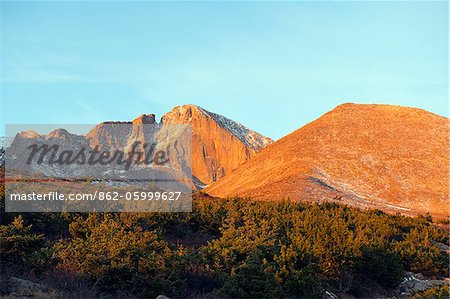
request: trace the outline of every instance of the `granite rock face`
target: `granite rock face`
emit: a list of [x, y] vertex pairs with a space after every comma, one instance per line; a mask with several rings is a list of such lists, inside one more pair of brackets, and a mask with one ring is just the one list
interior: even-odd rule
[[[169, 154], [169, 158], [176, 167], [190, 169], [192, 173], [194, 185], [199, 189], [232, 172], [236, 167], [250, 159], [260, 150], [274, 141], [244, 126], [221, 115], [213, 113], [194, 105], [185, 105], [176, 107], [162, 117], [160, 123], [156, 122], [155, 114], [143, 114], [132, 121], [108, 121], [99, 124], [84, 136], [72, 134], [64, 129], [58, 129], [46, 135], [31, 130], [21, 132], [15, 136], [11, 148], [24, 149], [31, 144], [45, 144], [49, 142], [56, 142], [63, 148], [88, 148], [100, 151], [121, 151], [128, 154], [134, 144], [138, 143], [137, 149], [142, 152], [147, 152], [143, 145], [157, 144], [158, 149], [163, 150]], [[92, 170], [78, 167], [67, 169], [67, 173], [58, 169], [44, 169], [35, 165], [36, 170], [46, 175], [56, 175], [66, 178], [68, 174], [79, 176], [86, 175]], [[172, 125], [189, 125], [193, 135], [189, 141], [180, 139], [177, 127]], [[27, 156], [20, 152], [17, 152], [18, 156]], [[18, 167], [23, 170], [29, 166]], [[15, 160], [15, 164], [22, 162]], [[190, 148], [184, 148], [189, 144]]]
[[252, 158], [260, 150], [273, 142], [270, 138], [265, 137], [260, 134], [255, 132], [240, 124], [220, 115], [207, 111], [200, 107], [192, 105], [185, 105], [177, 107], [162, 117], [161, 124], [190, 124], [192, 128], [192, 172], [194, 176], [206, 185], [218, 180], [232, 172], [236, 167]]

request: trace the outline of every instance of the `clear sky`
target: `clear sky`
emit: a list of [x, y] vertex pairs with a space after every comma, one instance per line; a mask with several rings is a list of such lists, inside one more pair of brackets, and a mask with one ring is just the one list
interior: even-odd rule
[[1, 23], [2, 135], [6, 123], [52, 123], [89, 124], [109, 120], [130, 120], [143, 113], [154, 113], [159, 117], [176, 105], [191, 103], [226, 116], [276, 140], [311, 121], [343, 102], [370, 103], [383, 103], [419, 107], [448, 117], [448, 15], [447, 2], [409, 2], [89, 2], [1, 2]]

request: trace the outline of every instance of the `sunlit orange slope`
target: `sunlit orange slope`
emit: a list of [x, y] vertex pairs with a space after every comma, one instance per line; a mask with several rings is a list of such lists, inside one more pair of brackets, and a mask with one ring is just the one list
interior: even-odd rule
[[289, 198], [295, 200], [314, 201], [333, 200], [360, 207], [375, 207], [385, 210], [410, 214], [430, 212], [435, 215], [449, 215], [449, 119], [419, 109], [385, 105], [373, 105], [343, 104], [309, 124], [288, 135], [264, 149], [254, 158], [240, 166], [232, 173], [206, 188], [205, 192], [213, 196], [223, 197], [236, 196], [248, 196], [261, 199], [278, 199]]

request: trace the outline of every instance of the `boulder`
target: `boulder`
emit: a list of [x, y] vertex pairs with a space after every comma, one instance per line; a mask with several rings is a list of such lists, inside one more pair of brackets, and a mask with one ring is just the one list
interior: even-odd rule
[[429, 280], [424, 277], [423, 274], [419, 273], [416, 274], [411, 272], [406, 272], [405, 277], [403, 281], [397, 289], [397, 293], [401, 296], [409, 297], [416, 293], [421, 292], [436, 286], [442, 285], [448, 283], [447, 281], [443, 280]]
[[41, 284], [36, 283], [20, 278], [15, 277], [11, 277], [7, 279], [2, 283], [1, 292], [3, 295], [7, 295], [13, 297], [17, 297], [21, 298], [26, 297], [43, 297], [46, 295], [47, 287]]

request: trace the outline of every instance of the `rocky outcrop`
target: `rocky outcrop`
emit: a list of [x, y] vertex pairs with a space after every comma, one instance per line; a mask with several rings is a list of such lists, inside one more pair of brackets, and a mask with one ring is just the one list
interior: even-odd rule
[[[143, 159], [148, 151], [144, 148], [145, 144], [150, 145], [155, 142], [160, 149], [168, 153], [171, 164], [179, 169], [188, 169], [187, 173], [192, 173], [194, 185], [201, 188], [230, 173], [239, 165], [250, 159], [260, 150], [273, 141], [238, 123], [218, 114], [213, 113], [194, 105], [177, 106], [161, 118], [161, 122], [157, 124], [154, 114], [143, 114], [132, 121], [122, 122], [107, 121], [96, 126], [85, 136], [81, 136], [70, 133], [64, 129], [58, 129], [45, 136], [31, 130], [19, 133], [11, 145], [17, 149], [24, 149], [31, 143], [43, 144], [49, 142], [57, 143], [62, 148], [80, 148], [84, 147], [104, 151], [121, 151], [127, 154], [131, 151], [133, 144], [137, 144], [137, 150], [144, 153]], [[87, 174], [84, 169], [79, 167], [62, 172], [58, 169], [46, 169], [36, 166], [40, 173], [67, 177], [66, 174], [71, 173], [76, 176]], [[179, 131], [175, 125], [183, 125], [190, 126], [192, 137], [189, 141], [184, 139], [188, 137], [179, 136]], [[17, 169], [29, 169], [25, 162], [15, 160], [13, 164], [18, 165]], [[26, 156], [17, 150], [18, 156]]]
[[131, 133], [132, 126], [131, 122], [105, 122], [98, 125], [94, 128], [85, 136], [89, 143], [92, 148], [97, 146], [99, 150], [120, 150], [127, 146], [129, 137]]
[[155, 118], [155, 114], [142, 114], [137, 118], [132, 121], [132, 124], [136, 125], [137, 124], [154, 124], [156, 123]]
[[420, 273], [415, 274], [411, 272], [405, 272], [405, 278], [397, 289], [397, 294], [401, 297], [410, 298], [413, 294], [424, 291], [431, 288], [445, 284], [449, 285], [450, 283], [449, 281], [445, 280], [427, 279]]
[[[176, 125], [183, 124], [190, 125], [192, 130], [191, 149], [179, 148], [181, 144], [175, 144], [174, 138], [170, 137], [177, 133], [166, 126], [161, 129], [156, 122], [154, 114], [143, 114], [130, 123], [105, 122], [97, 126], [85, 136], [90, 140], [91, 146], [97, 146], [101, 149], [117, 149], [129, 147], [132, 142], [150, 143], [156, 141], [170, 153], [172, 161], [179, 160], [176, 164], [181, 165], [185, 162], [176, 157], [179, 152], [189, 152], [191, 156], [182, 158], [192, 161], [191, 167], [195, 185], [200, 188], [213, 182], [230, 173], [239, 165], [250, 159], [260, 150], [274, 141], [244, 126], [221, 115], [213, 113], [194, 105], [186, 105], [176, 107], [162, 117], [159, 125]], [[141, 125], [156, 125], [145, 127]]]
[[47, 297], [46, 293], [48, 290], [46, 286], [23, 279], [14, 277], [10, 277], [10, 278], [2, 280], [1, 285], [1, 294], [6, 295], [11, 297], [24, 298], [26, 297], [31, 298], [43, 298]]
[[233, 171], [236, 167], [250, 159], [260, 150], [273, 142], [270, 138], [265, 137], [260, 134], [255, 132], [240, 124], [222, 116], [208, 111], [200, 107], [193, 105], [185, 105], [177, 107], [162, 117], [161, 124], [189, 124], [192, 128], [192, 173], [201, 183], [206, 185], [218, 180]]
[[42, 137], [42, 135], [33, 130], [26, 130], [28, 131], [23, 131], [17, 134], [20, 136], [20, 137], [29, 139]]
[[449, 190], [449, 158], [448, 154], [449, 134], [449, 119], [418, 109], [397, 106], [344, 104], [269, 146], [259, 155], [239, 167], [232, 174], [204, 189], [209, 195], [218, 197], [241, 196], [248, 196], [261, 199], [286, 199], [312, 201], [332, 200], [364, 208], [371, 207], [388, 211], [412, 214], [429, 212], [436, 216], [448, 215], [448, 210], [442, 207], [448, 206]]
[[67, 138], [71, 138], [73, 135], [68, 132], [67, 130], [63, 129], [57, 129], [46, 135], [46, 137], [47, 139], [52, 138], [61, 138], [65, 139]]

